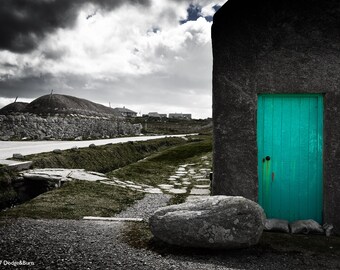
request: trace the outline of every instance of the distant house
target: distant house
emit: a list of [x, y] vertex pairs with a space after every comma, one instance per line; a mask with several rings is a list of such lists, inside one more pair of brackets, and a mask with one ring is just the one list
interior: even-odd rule
[[129, 109], [125, 108], [125, 106], [122, 108], [114, 108], [114, 110], [118, 116], [127, 117], [135, 117], [137, 116], [137, 112], [135, 112]]
[[157, 112], [149, 112], [147, 116], [149, 117], [160, 118], [166, 118], [167, 116], [167, 114], [160, 114]]
[[191, 118], [191, 114], [175, 113], [170, 113], [169, 116], [170, 119], [183, 119], [190, 120]]

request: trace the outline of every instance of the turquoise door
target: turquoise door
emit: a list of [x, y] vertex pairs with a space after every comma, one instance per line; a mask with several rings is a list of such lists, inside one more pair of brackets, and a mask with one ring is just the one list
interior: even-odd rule
[[258, 151], [259, 203], [264, 209], [268, 218], [276, 218], [285, 219], [290, 221], [306, 219], [313, 219], [321, 223], [322, 219], [323, 192], [322, 187], [322, 174], [323, 118], [323, 96], [318, 94], [291, 94], [287, 95], [273, 94], [258, 95], [257, 135]]

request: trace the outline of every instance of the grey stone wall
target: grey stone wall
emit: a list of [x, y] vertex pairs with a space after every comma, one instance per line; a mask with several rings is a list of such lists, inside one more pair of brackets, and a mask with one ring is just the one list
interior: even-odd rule
[[334, 224], [336, 231], [340, 233], [340, 88], [340, 2], [333, 0], [316, 1], [296, 0], [279, 1], [229, 0], [215, 15], [212, 30], [213, 54], [213, 107], [214, 129], [214, 175], [213, 194], [240, 195], [256, 201], [258, 192], [256, 127], [257, 97], [258, 93], [324, 93], [324, 171], [323, 175], [324, 187], [324, 222]]
[[33, 139], [38, 140], [55, 138], [53, 139], [71, 139], [80, 138], [84, 139], [93, 138], [108, 138], [125, 135], [135, 135], [140, 134], [142, 128], [141, 124], [132, 124], [121, 119], [107, 118], [106, 117], [78, 115], [56, 116], [41, 117], [33, 114], [15, 114], [11, 115], [0, 115], [0, 140], [27, 139]]

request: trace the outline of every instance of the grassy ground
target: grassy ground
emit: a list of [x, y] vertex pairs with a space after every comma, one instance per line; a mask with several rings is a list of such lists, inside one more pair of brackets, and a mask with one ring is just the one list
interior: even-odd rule
[[112, 216], [121, 211], [133, 203], [134, 201], [143, 197], [142, 193], [133, 191], [119, 187], [109, 186], [100, 183], [92, 182], [76, 181], [67, 183], [61, 188], [42, 194], [28, 202], [0, 213], [0, 217], [21, 217], [53, 219], [79, 219], [85, 216], [91, 215], [94, 216]]
[[[6, 211], [0, 212], [0, 217], [18, 217], [78, 219], [84, 216], [112, 216], [128, 206], [138, 199], [142, 198], [145, 194], [118, 187], [90, 182], [76, 181], [74, 182], [66, 183], [63, 187], [43, 194], [26, 203], [15, 207]], [[174, 172], [177, 165], [198, 160], [204, 154], [211, 152], [211, 137], [202, 137], [197, 138], [191, 138], [184, 145], [182, 141], [178, 146], [173, 146], [138, 162], [126, 166], [107, 174], [110, 176], [115, 176], [123, 180], [130, 180], [151, 185], [155, 185], [164, 182], [164, 179]], [[45, 156], [38, 156], [39, 160], [44, 159], [48, 159], [54, 154], [50, 153]], [[92, 151], [92, 155], [100, 155], [100, 151], [96, 149], [89, 149], [88, 151]], [[68, 155], [73, 153], [66, 153], [64, 159]], [[107, 162], [115, 162], [115, 160], [108, 160]], [[87, 149], [84, 150], [87, 154]]]
[[5, 166], [0, 165], [0, 209], [7, 207], [11, 204], [11, 202], [15, 200], [17, 194], [13, 188], [12, 185], [12, 179], [16, 178], [16, 173], [10, 170]]
[[171, 175], [176, 169], [178, 165], [188, 163], [195, 163], [200, 161], [201, 156], [211, 153], [212, 149], [212, 142], [210, 136], [200, 136], [198, 140], [194, 140], [187, 144], [173, 147], [151, 156], [148, 158], [139, 162], [131, 164], [116, 170], [108, 174], [109, 176], [113, 176], [123, 180], [136, 181], [139, 183], [151, 185], [155, 185], [164, 183], [164, 179]]
[[147, 141], [123, 143], [117, 144], [110, 144], [101, 146], [97, 146], [93, 148], [83, 148], [66, 150], [61, 152], [60, 154], [51, 152], [25, 156], [25, 160], [31, 160], [33, 163], [33, 167], [42, 168], [82, 168], [91, 171], [95, 171], [105, 173], [137, 161], [150, 155], [155, 152], [160, 151], [172, 146], [185, 144], [187, 142], [181, 138], [162, 138], [164, 139], [159, 139]]
[[[24, 159], [33, 161], [33, 167], [38, 168], [83, 168], [90, 171], [95, 171], [105, 173], [137, 161], [159, 151], [161, 151], [173, 146], [186, 144], [188, 142], [182, 138], [165, 138], [140, 142], [132, 142], [117, 144], [111, 144], [89, 148], [72, 149], [63, 151], [60, 154], [51, 152], [25, 156]], [[2, 166], [0, 169], [0, 209], [3, 209], [12, 205], [19, 201], [20, 196], [15, 188], [13, 188], [16, 184], [16, 177], [14, 172]]]

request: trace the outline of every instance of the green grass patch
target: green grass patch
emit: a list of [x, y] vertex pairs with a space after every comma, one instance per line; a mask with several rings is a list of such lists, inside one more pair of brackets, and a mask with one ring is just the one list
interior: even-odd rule
[[146, 141], [115, 144], [99, 146], [92, 148], [83, 148], [66, 150], [61, 152], [60, 154], [51, 152], [25, 156], [25, 160], [31, 160], [33, 168], [82, 168], [86, 170], [95, 171], [105, 173], [132, 163], [144, 158], [158, 151], [160, 151], [172, 146], [184, 144], [187, 142], [181, 138], [164, 138], [162, 139], [158, 139]]
[[153, 237], [153, 236], [149, 228], [149, 226], [147, 222], [128, 222], [130, 223], [125, 223], [123, 228], [122, 235], [122, 240], [126, 243], [135, 248], [149, 248], [150, 242]]
[[186, 145], [175, 146], [165, 150], [157, 154], [151, 156], [139, 162], [134, 163], [109, 173], [108, 176], [112, 176], [125, 181], [131, 181], [143, 184], [151, 185], [155, 186], [164, 183], [164, 180], [171, 175], [180, 164], [199, 162], [201, 156], [211, 152], [212, 150], [212, 141], [210, 136], [201, 136], [199, 140], [189, 141]]
[[5, 166], [0, 166], [0, 209], [2, 209], [6, 207], [9, 207], [13, 201], [15, 201], [17, 197], [17, 193], [16, 192], [13, 188], [12, 183], [17, 175], [17, 173], [9, 169]]
[[76, 181], [67, 183], [61, 188], [42, 194], [28, 202], [0, 213], [0, 217], [21, 217], [55, 219], [79, 219], [85, 216], [100, 216], [107, 217], [115, 215], [130, 205], [136, 200], [143, 198], [144, 195], [142, 193], [114, 186], [110, 186], [95, 182]]

